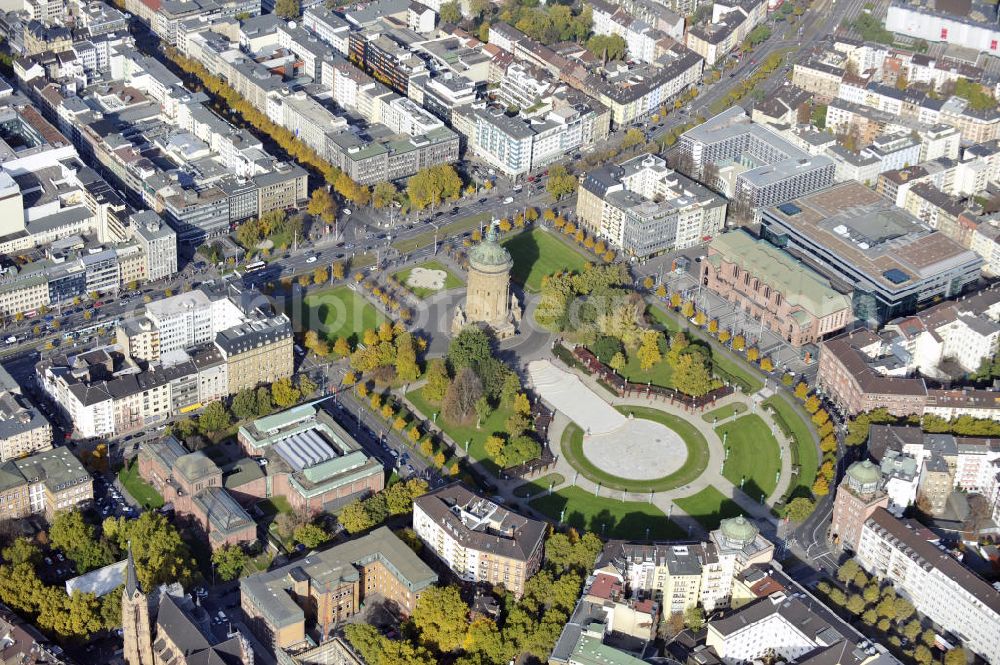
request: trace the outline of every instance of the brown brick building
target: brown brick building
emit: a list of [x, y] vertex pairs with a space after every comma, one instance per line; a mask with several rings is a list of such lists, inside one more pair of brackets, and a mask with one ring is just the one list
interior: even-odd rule
[[892, 414], [902, 416], [923, 413], [928, 391], [922, 379], [914, 378], [884, 376], [874, 365], [880, 354], [882, 339], [864, 328], [822, 342], [820, 346], [818, 385], [850, 416], [884, 406]]
[[863, 524], [879, 507], [886, 508], [890, 500], [881, 487], [881, 473], [879, 467], [870, 461], [866, 460], [852, 464], [848, 469], [844, 478], [837, 490], [832, 517], [831, 536], [842, 548], [857, 551]]
[[438, 581], [437, 574], [385, 526], [364, 536], [308, 556], [276, 569], [241, 579], [241, 605], [251, 629], [263, 643], [276, 651], [280, 649], [294, 650], [308, 645], [307, 634], [315, 629], [321, 634], [321, 643], [328, 640], [337, 623], [357, 613], [366, 598], [377, 594], [389, 602], [404, 616], [411, 614], [421, 592]]
[[813, 343], [844, 328], [853, 318], [850, 298], [832, 288], [829, 281], [787, 253], [765, 241], [756, 239], [741, 229], [714, 237], [708, 248], [708, 255], [702, 263], [702, 284], [735, 305], [795, 346]]
[[223, 485], [223, 471], [202, 451], [189, 453], [175, 437], [169, 436], [160, 441], [145, 443], [139, 455], [139, 474], [154, 486], [164, 499], [173, 504], [177, 516], [199, 527], [213, 549], [228, 545], [255, 541], [257, 537], [256, 523]]

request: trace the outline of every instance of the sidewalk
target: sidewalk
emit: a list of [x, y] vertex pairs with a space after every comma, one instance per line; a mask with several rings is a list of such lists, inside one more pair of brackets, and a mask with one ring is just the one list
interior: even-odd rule
[[[705, 528], [676, 505], [675, 499], [690, 497], [711, 485], [737, 503], [744, 512], [758, 521], [771, 533], [776, 529], [778, 521], [771, 513], [769, 503], [781, 497], [791, 481], [790, 444], [767, 411], [759, 406], [759, 397], [735, 393], [721, 398], [705, 412], [736, 402], [745, 404], [748, 410], [713, 424], [702, 420], [703, 412], [691, 409], [659, 399], [636, 397], [623, 398], [611, 394], [591, 376], [577, 370], [568, 369], [589, 388], [612, 406], [642, 406], [651, 407], [682, 418], [693, 426], [703, 435], [709, 447], [709, 460], [707, 468], [697, 479], [686, 485], [667, 491], [640, 494], [602, 488], [599, 494], [629, 501], [651, 502], [682, 528], [693, 534], [704, 534]], [[721, 474], [721, 464], [725, 457], [722, 443], [715, 431], [716, 426], [751, 413], [757, 414], [768, 426], [779, 444], [781, 461], [781, 478], [764, 506], [744, 493]], [[556, 466], [544, 473], [558, 473], [567, 479], [562, 483], [554, 486], [553, 491], [573, 485], [594, 493], [598, 492], [597, 484], [582, 476], [558, 452]], [[550, 447], [560, 446], [565, 427], [571, 422], [563, 413], [558, 411], [549, 432]], [[512, 491], [523, 482], [517, 480], [501, 482], [501, 494], [515, 500]]]

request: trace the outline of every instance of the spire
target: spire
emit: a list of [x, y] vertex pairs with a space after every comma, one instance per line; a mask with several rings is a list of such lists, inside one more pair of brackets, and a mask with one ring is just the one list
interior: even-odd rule
[[135, 593], [139, 591], [139, 587], [131, 545], [129, 540], [127, 548], [127, 560], [125, 586], [125, 591], [128, 597], [134, 597]]

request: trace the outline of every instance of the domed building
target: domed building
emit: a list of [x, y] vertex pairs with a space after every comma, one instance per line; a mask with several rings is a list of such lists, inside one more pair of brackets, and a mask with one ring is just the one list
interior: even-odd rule
[[709, 534], [709, 540], [705, 547], [705, 556], [702, 565], [699, 601], [707, 612], [723, 607], [729, 607], [732, 596], [734, 580], [739, 573], [754, 565], [768, 563], [773, 559], [774, 545], [760, 534], [758, 526], [743, 515], [735, 517], [721, 520], [718, 528]]
[[833, 510], [830, 536], [841, 548], [856, 551], [861, 534], [862, 526], [878, 507], [888, 507], [889, 498], [882, 488], [882, 479], [880, 467], [868, 460], [852, 463], [837, 490]]
[[720, 541], [726, 548], [737, 550], [742, 550], [748, 545], [752, 544], [755, 540], [759, 532], [758, 527], [741, 515], [733, 518], [720, 520], [719, 532], [721, 537]]
[[513, 263], [510, 253], [499, 243], [496, 222], [491, 225], [483, 241], [471, 249], [468, 255], [469, 264], [465, 307], [458, 306], [452, 326], [452, 332], [456, 333], [469, 324], [487, 324], [500, 339], [513, 335], [520, 320], [520, 307], [514, 295], [510, 291], [510, 273]]

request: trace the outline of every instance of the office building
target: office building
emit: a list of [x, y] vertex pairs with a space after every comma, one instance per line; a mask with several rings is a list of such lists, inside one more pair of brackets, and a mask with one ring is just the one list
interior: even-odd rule
[[865, 323], [876, 324], [916, 311], [918, 307], [937, 299], [954, 297], [978, 280], [982, 259], [938, 231], [929, 228], [859, 183], [845, 182], [825, 190], [803, 196], [778, 206], [764, 209], [762, 217], [762, 234], [768, 241], [800, 258], [836, 284], [853, 288], [854, 315]]
[[462, 485], [455, 483], [435, 490], [415, 499], [413, 510], [413, 528], [422, 541], [457, 575], [464, 581], [502, 585], [518, 597], [522, 595], [525, 583], [541, 566], [545, 533], [545, 523], [523, 517], [489, 500], [475, 494]]
[[735, 203], [751, 210], [784, 202], [828, 187], [833, 183], [836, 167], [833, 161], [824, 155], [813, 156], [794, 145], [766, 126], [753, 123], [742, 108], [734, 106], [682, 134], [678, 143], [678, 150], [692, 177], [724, 195]]

